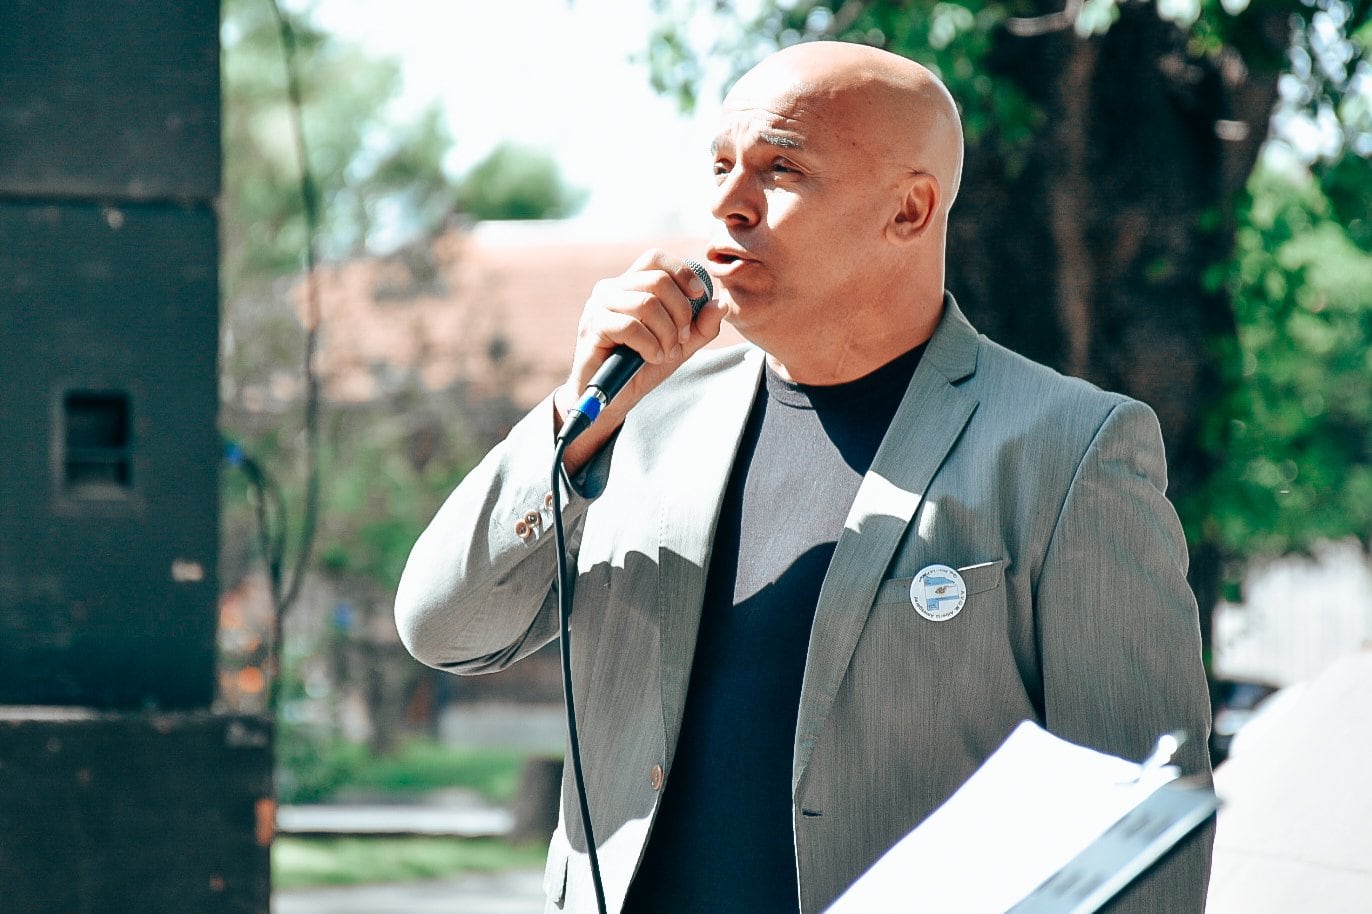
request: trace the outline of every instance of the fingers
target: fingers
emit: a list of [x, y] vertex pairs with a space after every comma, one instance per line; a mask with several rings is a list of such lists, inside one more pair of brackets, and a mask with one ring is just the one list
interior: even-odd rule
[[[596, 349], [608, 351], [619, 345], [625, 345], [637, 352], [649, 363], [659, 364], [680, 348], [680, 334], [672, 308], [662, 300], [663, 295], [638, 289], [605, 288], [603, 283], [598, 285], [583, 315], [580, 331], [583, 341]], [[619, 280], [605, 281], [613, 284]]]
[[629, 346], [653, 364], [682, 357], [684, 345], [691, 340], [694, 317], [691, 299], [703, 297], [707, 291], [697, 275], [680, 259], [661, 251], [649, 251], [638, 258], [626, 273], [597, 284], [583, 314], [580, 331], [583, 341], [607, 352], [617, 345]]
[[695, 320], [691, 341], [686, 345], [686, 353], [687, 357], [707, 345], [717, 337], [721, 331], [723, 321], [727, 315], [727, 308], [719, 300], [715, 299], [706, 303], [701, 309]]
[[[684, 361], [718, 335], [724, 308], [716, 302], [706, 303], [696, 318], [690, 299], [704, 297], [706, 290], [698, 276], [680, 259], [659, 251], [648, 251], [623, 274], [597, 283], [582, 313], [573, 361], [567, 383], [554, 395], [555, 414], [563, 416], [617, 346], [625, 346], [643, 356], [645, 365], [618, 394], [595, 427], [603, 434], [614, 429], [632, 405], [679, 367]], [[592, 448], [600, 438], [589, 433], [582, 438]]]
[[718, 336], [725, 309], [719, 302], [704, 302], [697, 317], [690, 301], [706, 298], [706, 286], [684, 261], [661, 251], [647, 251], [622, 275], [597, 283], [583, 310], [571, 370], [567, 382], [556, 390], [553, 397], [555, 435], [588, 384], [616, 346], [624, 345], [642, 355], [646, 364], [631, 377], [598, 418], [564, 453], [564, 464], [572, 473], [585, 464], [612, 436], [632, 406], [697, 351]]
[[645, 252], [630, 265], [629, 272], [659, 271], [669, 274], [688, 298], [699, 298], [706, 292], [699, 278], [683, 259], [659, 249], [652, 249]]
[[691, 324], [694, 316], [691, 301], [706, 297], [707, 291], [700, 279], [684, 260], [661, 250], [649, 250], [639, 257], [630, 268], [630, 273], [637, 273], [645, 277], [666, 274], [682, 294], [679, 300], [674, 294], [663, 299], [663, 303], [667, 306], [678, 331], [679, 342], [684, 343], [689, 339]]

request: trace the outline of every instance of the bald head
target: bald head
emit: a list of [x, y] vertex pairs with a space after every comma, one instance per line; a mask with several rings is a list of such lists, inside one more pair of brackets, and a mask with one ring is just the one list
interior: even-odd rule
[[869, 47], [833, 42], [796, 45], [772, 55], [744, 75], [726, 97], [712, 151], [716, 190], [713, 208], [717, 233], [707, 254], [731, 322], [747, 338], [765, 350], [783, 375], [805, 383], [836, 383], [858, 377], [929, 338], [943, 311], [947, 212], [958, 189], [962, 160], [962, 133], [956, 109], [946, 89], [931, 72], [907, 59]]
[[906, 58], [877, 48], [845, 42], [822, 41], [797, 44], [772, 54], [740, 78], [724, 101], [726, 110], [750, 107], [781, 98], [800, 108], [812, 110], [863, 145], [876, 159], [901, 169], [935, 176], [941, 189], [940, 216], [946, 216], [960, 185], [963, 156], [963, 133], [956, 105], [946, 87], [930, 70]]

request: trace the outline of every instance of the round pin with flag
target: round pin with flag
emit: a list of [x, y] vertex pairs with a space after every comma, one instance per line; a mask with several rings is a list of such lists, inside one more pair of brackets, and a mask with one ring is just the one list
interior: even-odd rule
[[966, 601], [967, 591], [965, 583], [958, 571], [948, 565], [934, 564], [921, 569], [911, 582], [910, 595], [912, 605], [923, 618], [936, 622], [949, 621], [960, 612]]

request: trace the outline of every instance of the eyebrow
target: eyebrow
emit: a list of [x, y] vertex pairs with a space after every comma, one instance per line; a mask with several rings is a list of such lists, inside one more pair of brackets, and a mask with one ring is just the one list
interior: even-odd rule
[[758, 136], [761, 141], [770, 145], [787, 149], [798, 149], [802, 148], [801, 141], [793, 137], [774, 133], [763, 133]]
[[[765, 144], [784, 149], [798, 150], [803, 148], [802, 142], [795, 137], [771, 132], [763, 132], [758, 134], [758, 139]], [[710, 142], [709, 151], [712, 156], [718, 153], [721, 140], [717, 138]]]

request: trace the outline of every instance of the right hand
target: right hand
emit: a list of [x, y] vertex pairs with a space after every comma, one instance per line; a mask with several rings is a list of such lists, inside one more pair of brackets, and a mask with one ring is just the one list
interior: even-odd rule
[[693, 321], [690, 299], [705, 293], [699, 279], [681, 259], [657, 249], [643, 253], [624, 274], [597, 283], [582, 312], [569, 380], [553, 395], [558, 427], [577, 402], [588, 383], [616, 346], [623, 344], [639, 353], [646, 362], [590, 428], [568, 448], [565, 464], [572, 473], [602, 446], [620, 425], [629, 409], [679, 367], [685, 360], [718, 336], [725, 310], [716, 299], [706, 303]]

